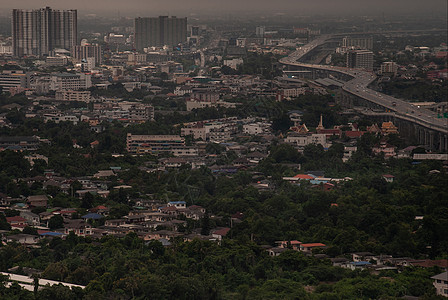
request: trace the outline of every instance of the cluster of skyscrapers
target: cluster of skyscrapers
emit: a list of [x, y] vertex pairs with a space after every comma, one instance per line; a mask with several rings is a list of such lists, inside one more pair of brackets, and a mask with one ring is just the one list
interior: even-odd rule
[[[77, 30], [77, 10], [55, 10], [48, 7], [42, 9], [28, 10], [14, 9], [12, 13], [12, 22], [13, 52], [14, 56], [46, 56], [50, 55], [52, 50], [60, 48], [68, 50], [72, 52], [76, 58], [95, 57], [95, 63], [100, 63], [98, 52], [100, 48], [91, 46], [89, 47], [77, 46], [78, 41]], [[187, 38], [187, 18], [180, 18], [164, 16], [149, 18], [135, 18], [135, 50], [142, 51], [148, 47], [174, 46], [186, 42]]]
[[48, 55], [54, 49], [61, 48], [69, 50], [77, 44], [77, 10], [63, 10], [65, 11], [55, 10], [47, 7], [42, 9], [32, 10], [28, 10], [14, 9], [12, 13], [12, 22], [13, 54], [16, 56], [26, 56], [30, 55], [39, 56]]

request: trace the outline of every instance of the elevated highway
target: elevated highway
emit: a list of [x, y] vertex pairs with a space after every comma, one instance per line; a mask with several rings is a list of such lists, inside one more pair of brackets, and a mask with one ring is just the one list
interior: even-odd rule
[[344, 81], [340, 101], [341, 104], [347, 107], [363, 106], [375, 109], [381, 109], [391, 114], [385, 115], [397, 125], [402, 133], [409, 139], [421, 144], [426, 145], [429, 149], [439, 151], [448, 151], [448, 119], [438, 118], [437, 113], [427, 109], [415, 106], [408, 102], [380, 93], [368, 88], [369, 84], [376, 80], [376, 74], [358, 69], [354, 69], [323, 65], [312, 64], [300, 62], [309, 52], [324, 44], [334, 36], [323, 35], [298, 49], [287, 57], [280, 60], [280, 63], [288, 67], [289, 70], [294, 70], [309, 71], [308, 74], [311, 74], [312, 79], [323, 77], [336, 77]]

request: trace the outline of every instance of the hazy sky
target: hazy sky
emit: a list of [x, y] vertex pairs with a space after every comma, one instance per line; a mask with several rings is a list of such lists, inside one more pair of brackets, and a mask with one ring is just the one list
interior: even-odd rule
[[32, 9], [49, 6], [55, 9], [78, 9], [80, 14], [104, 12], [132, 16], [140, 15], [145, 16], [155, 15], [161, 13], [173, 15], [187, 15], [197, 12], [223, 13], [238, 12], [293, 12], [299, 14], [361, 14], [365, 15], [381, 13], [390, 14], [412, 14], [425, 13], [446, 14], [447, 8], [447, 0], [46, 0], [0, 0], [0, 9], [4, 11], [14, 8], [25, 8]]

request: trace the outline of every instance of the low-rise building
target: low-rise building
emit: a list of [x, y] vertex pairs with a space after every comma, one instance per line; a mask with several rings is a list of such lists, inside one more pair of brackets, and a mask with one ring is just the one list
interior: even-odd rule
[[329, 147], [329, 143], [327, 141], [327, 135], [325, 134], [318, 134], [320, 133], [312, 134], [301, 134], [293, 132], [294, 133], [291, 133], [286, 137], [284, 141], [287, 143], [291, 144], [300, 149], [303, 149], [306, 145], [313, 144], [319, 144], [323, 146], [324, 148], [328, 148]]
[[127, 151], [131, 153], [138, 154], [146, 154], [144, 153], [155, 154], [161, 152], [172, 152], [173, 148], [178, 148], [185, 145], [185, 141], [182, 137], [175, 135], [134, 135], [128, 132], [127, 137]]
[[38, 138], [34, 136], [0, 136], [0, 152], [3, 148], [3, 150], [8, 149], [13, 150], [17, 149], [21, 150], [34, 151], [38, 149], [39, 147], [40, 142], [39, 138]]
[[265, 134], [270, 133], [271, 131], [271, 124], [266, 122], [254, 122], [256, 123], [251, 123], [243, 125], [243, 133], [252, 135]]
[[433, 284], [436, 289], [436, 294], [441, 296], [448, 297], [448, 272], [445, 272], [441, 273], [430, 278], [434, 280], [433, 283]]
[[385, 141], [381, 141], [380, 144], [375, 145], [372, 149], [372, 153], [376, 155], [383, 153], [385, 158], [395, 157], [396, 153], [395, 151], [396, 147], [389, 144]]
[[305, 244], [300, 244], [299, 249], [301, 252], [310, 253], [311, 253], [313, 249], [325, 248], [326, 246], [325, 244], [321, 243], [307, 243]]
[[27, 204], [32, 207], [47, 207], [48, 201], [48, 197], [45, 195], [31, 195], [33, 196], [28, 196], [27, 200]]
[[60, 90], [55, 93], [55, 100], [62, 101], [75, 101], [86, 102], [90, 102], [91, 98], [91, 94], [90, 91], [84, 91], [64, 90]]

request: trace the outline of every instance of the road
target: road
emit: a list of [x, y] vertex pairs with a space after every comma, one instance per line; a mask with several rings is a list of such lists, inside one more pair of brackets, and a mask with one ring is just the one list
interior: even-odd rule
[[297, 62], [308, 53], [317, 47], [323, 44], [333, 36], [327, 35], [323, 35], [298, 49], [287, 57], [280, 60], [282, 64], [307, 68], [325, 70], [329, 70], [349, 75], [352, 79], [344, 83], [342, 89], [347, 92], [381, 106], [395, 113], [397, 117], [401, 117], [419, 124], [425, 127], [439, 131], [448, 135], [448, 120], [438, 118], [436, 113], [427, 109], [415, 106], [408, 102], [380, 93], [368, 88], [369, 84], [376, 79], [376, 74], [362, 70], [323, 65], [310, 64]]

